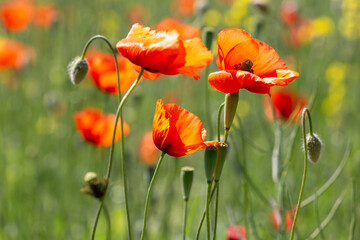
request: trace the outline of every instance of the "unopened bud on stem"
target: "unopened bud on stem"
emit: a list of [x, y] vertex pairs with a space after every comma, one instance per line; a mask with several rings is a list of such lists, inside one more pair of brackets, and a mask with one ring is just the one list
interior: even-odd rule
[[185, 167], [181, 168], [181, 184], [183, 196], [184, 201], [188, 201], [192, 184], [193, 178], [194, 168], [190, 167]]
[[317, 134], [308, 134], [306, 138], [307, 148], [308, 159], [312, 162], [315, 163], [318, 161], [321, 154], [321, 149], [323, 144], [320, 138]]
[[88, 69], [88, 64], [86, 60], [87, 59], [82, 59], [81, 57], [77, 56], [69, 63], [68, 68], [68, 74], [72, 83], [75, 85], [79, 84], [85, 77], [87, 73]]

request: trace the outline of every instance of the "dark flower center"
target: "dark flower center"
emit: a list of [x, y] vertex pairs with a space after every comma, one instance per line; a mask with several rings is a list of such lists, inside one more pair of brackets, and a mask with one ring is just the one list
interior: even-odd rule
[[253, 73], [252, 66], [253, 68], [253, 62], [249, 59], [247, 59], [242, 62], [242, 63], [234, 65], [234, 69], [237, 70], [247, 71]]

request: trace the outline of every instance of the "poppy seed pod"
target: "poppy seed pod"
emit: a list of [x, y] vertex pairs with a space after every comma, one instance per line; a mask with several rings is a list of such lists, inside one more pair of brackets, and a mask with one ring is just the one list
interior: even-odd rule
[[224, 120], [224, 128], [227, 132], [229, 130], [233, 121], [234, 117], [235, 116], [238, 103], [239, 95], [237, 91], [236, 93], [226, 94], [225, 97], [225, 101]]
[[185, 167], [181, 168], [181, 184], [183, 196], [184, 201], [188, 201], [192, 184], [193, 178], [194, 168], [190, 167]]
[[68, 68], [68, 73], [71, 81], [74, 85], [78, 85], [85, 77], [87, 73], [88, 69], [88, 64], [87, 60], [77, 56], [69, 63]]
[[216, 145], [211, 145], [205, 148], [205, 155], [204, 160], [205, 164], [205, 173], [207, 181], [209, 184], [212, 180], [216, 164], [217, 156], [217, 149]]
[[220, 178], [224, 164], [226, 157], [228, 148], [228, 144], [222, 142], [217, 146], [218, 150], [218, 154], [216, 166], [214, 176], [215, 174], [215, 182], [218, 182]]
[[319, 159], [321, 153], [321, 149], [323, 144], [321, 140], [317, 134], [308, 134], [306, 138], [307, 148], [307, 152], [308, 158], [311, 162], [316, 163]]
[[84, 180], [84, 185], [81, 189], [80, 191], [83, 193], [87, 194], [94, 197], [95, 198], [100, 199], [105, 195], [108, 183], [108, 179], [104, 177], [105, 178], [98, 178], [95, 172], [89, 172], [85, 175]]

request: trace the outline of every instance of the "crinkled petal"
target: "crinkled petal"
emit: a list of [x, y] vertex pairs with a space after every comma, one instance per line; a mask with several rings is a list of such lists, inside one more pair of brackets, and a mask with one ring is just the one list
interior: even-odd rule
[[252, 86], [255, 82], [261, 80], [257, 76], [249, 72], [243, 71], [227, 70], [229, 71], [220, 71], [211, 73], [208, 78], [210, 84], [215, 90], [226, 93], [234, 93], [238, 92], [240, 88], [246, 88]]

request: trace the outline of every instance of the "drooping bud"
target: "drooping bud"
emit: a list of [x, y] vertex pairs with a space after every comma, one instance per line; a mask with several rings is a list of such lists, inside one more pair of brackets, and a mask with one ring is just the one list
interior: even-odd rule
[[100, 199], [105, 195], [107, 187], [108, 181], [108, 179], [106, 178], [98, 178], [96, 173], [92, 172], [89, 172], [85, 175], [84, 180], [84, 185], [81, 189], [80, 191], [83, 193], [90, 195], [98, 199]]
[[224, 129], [228, 132], [232, 124], [234, 117], [235, 116], [238, 103], [239, 95], [237, 91], [236, 93], [226, 94], [225, 97], [224, 123]]
[[320, 138], [317, 134], [308, 134], [306, 138], [307, 148], [307, 152], [308, 158], [311, 162], [315, 163], [318, 161], [321, 154], [321, 149], [323, 144]]
[[188, 201], [192, 184], [193, 178], [194, 168], [190, 167], [184, 167], [182, 168], [181, 169], [181, 173], [180, 178], [181, 176], [181, 184], [183, 196], [184, 201]]
[[208, 183], [210, 183], [211, 182], [213, 177], [216, 164], [217, 156], [217, 149], [216, 145], [211, 145], [207, 147], [206, 146], [205, 153], [204, 161], [205, 169], [205, 175]]
[[68, 68], [68, 74], [72, 83], [75, 85], [79, 84], [85, 77], [87, 73], [88, 69], [88, 64], [86, 60], [87, 59], [82, 59], [81, 57], [77, 56], [69, 63]]
[[217, 145], [218, 151], [217, 161], [216, 165], [214, 177], [215, 178], [215, 182], [218, 182], [220, 178], [225, 161], [227, 153], [228, 147], [228, 146], [226, 143], [222, 142], [220, 142], [218, 146]]
[[204, 45], [205, 45], [207, 49], [211, 50], [214, 34], [214, 29], [211, 27], [205, 27], [203, 31], [203, 39]]

